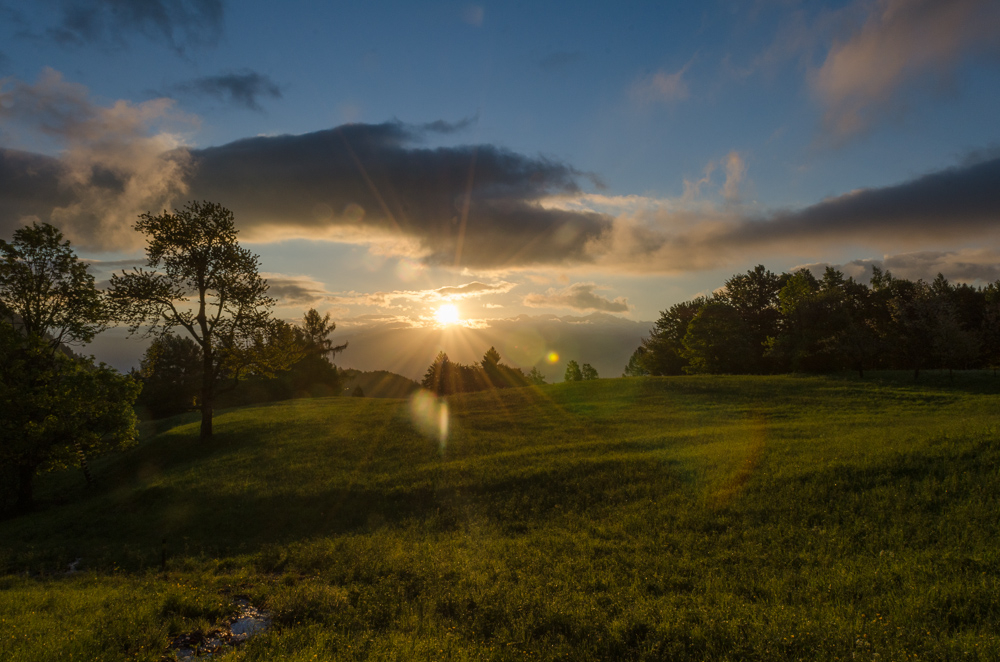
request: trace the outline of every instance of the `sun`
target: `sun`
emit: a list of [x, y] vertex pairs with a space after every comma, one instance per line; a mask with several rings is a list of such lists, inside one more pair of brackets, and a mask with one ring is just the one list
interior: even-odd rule
[[435, 318], [438, 324], [442, 326], [447, 326], [457, 324], [461, 321], [460, 319], [459, 312], [455, 305], [449, 304], [444, 304], [438, 308], [435, 314]]

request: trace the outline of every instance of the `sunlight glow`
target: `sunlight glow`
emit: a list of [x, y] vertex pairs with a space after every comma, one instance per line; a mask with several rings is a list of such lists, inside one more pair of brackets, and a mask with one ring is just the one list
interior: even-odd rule
[[554, 351], [550, 351], [547, 356], [547, 359], [550, 364], [556, 364], [559, 360], [559, 354]]
[[460, 323], [461, 321], [458, 310], [454, 304], [444, 304], [438, 308], [435, 314], [435, 318], [438, 324], [442, 326], [447, 326]]

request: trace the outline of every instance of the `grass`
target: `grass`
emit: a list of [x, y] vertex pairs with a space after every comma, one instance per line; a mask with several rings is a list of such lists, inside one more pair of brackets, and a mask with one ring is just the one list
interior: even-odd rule
[[[660, 660], [1000, 660], [1000, 555], [997, 550], [1000, 497], [999, 379], [987, 373], [923, 374], [916, 386], [905, 374], [866, 377], [706, 377], [618, 379], [451, 397], [448, 442], [419, 434], [407, 402], [360, 398], [306, 400], [221, 412], [212, 443], [201, 444], [191, 418], [172, 421], [130, 454], [94, 463], [101, 487], [87, 491], [76, 473], [49, 475], [40, 487], [44, 508], [31, 516], [0, 522], [0, 660], [161, 660], [171, 635], [210, 627], [233, 611], [231, 597], [242, 594], [272, 613], [276, 626], [223, 660], [480, 660], [531, 659]], [[66, 564], [78, 557], [82, 572], [65, 576]], [[159, 568], [164, 538], [168, 557], [166, 571]]]

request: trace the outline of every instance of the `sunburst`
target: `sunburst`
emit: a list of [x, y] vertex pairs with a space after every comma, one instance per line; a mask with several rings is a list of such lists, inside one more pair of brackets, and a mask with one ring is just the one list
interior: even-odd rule
[[459, 312], [456, 306], [452, 304], [444, 304], [439, 307], [435, 314], [435, 319], [440, 326], [448, 326], [458, 324], [461, 322]]

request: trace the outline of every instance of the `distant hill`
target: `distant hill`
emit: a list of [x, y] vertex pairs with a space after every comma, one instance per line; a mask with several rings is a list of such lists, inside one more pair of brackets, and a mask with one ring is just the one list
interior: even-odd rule
[[342, 395], [351, 395], [356, 387], [360, 386], [366, 397], [387, 398], [406, 398], [421, 387], [413, 380], [395, 373], [383, 370], [367, 371], [362, 371], [354, 369], [342, 369], [340, 372], [342, 380]]

